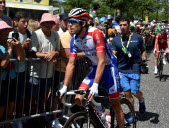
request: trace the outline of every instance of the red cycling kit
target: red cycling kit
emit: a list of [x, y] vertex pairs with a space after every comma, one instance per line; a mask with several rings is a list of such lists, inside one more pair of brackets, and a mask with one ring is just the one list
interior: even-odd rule
[[[163, 36], [161, 33], [158, 33], [156, 36], [155, 42], [157, 42], [157, 46], [156, 44], [155, 48], [157, 51], [161, 51], [159, 50], [162, 49], [166, 51], [168, 48], [167, 40], [168, 42], [169, 40], [169, 34], [165, 33]], [[159, 52], [156, 52], [157, 57], [159, 54]]]

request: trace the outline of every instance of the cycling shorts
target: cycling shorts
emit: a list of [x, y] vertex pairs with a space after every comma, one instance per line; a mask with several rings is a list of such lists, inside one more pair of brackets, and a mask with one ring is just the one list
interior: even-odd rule
[[[101, 79], [99, 85], [104, 82], [109, 95], [109, 99], [118, 99], [119, 97], [119, 93], [120, 95], [119, 90], [120, 92], [119, 85], [119, 77], [117, 68], [113, 65], [106, 65]], [[79, 88], [79, 90], [85, 90], [90, 88], [93, 84], [96, 72], [97, 66], [93, 66], [92, 70], [91, 71], [83, 81]]]
[[140, 92], [140, 74], [135, 74], [121, 73], [122, 72], [119, 73], [120, 77], [120, 86], [124, 92], [125, 91], [131, 90], [132, 91], [130, 92], [135, 94]]

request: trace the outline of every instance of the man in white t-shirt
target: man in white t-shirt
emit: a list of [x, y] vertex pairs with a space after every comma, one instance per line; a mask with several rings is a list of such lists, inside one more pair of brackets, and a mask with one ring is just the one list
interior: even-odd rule
[[[42, 58], [40, 59], [42, 60], [31, 63], [30, 74], [29, 84], [29, 88], [28, 91], [33, 95], [32, 100], [35, 104], [36, 103], [36, 99], [39, 95], [39, 106], [46, 106], [45, 103], [45, 97], [47, 98], [50, 88], [52, 84], [54, 69], [54, 65], [53, 61], [58, 57], [60, 49], [60, 45], [59, 43], [60, 41], [59, 36], [56, 31], [52, 31], [52, 28], [55, 23], [53, 16], [49, 13], [44, 13], [41, 18], [40, 24], [41, 28], [42, 29], [36, 30], [36, 31], [32, 33], [31, 39], [32, 41], [30, 51], [32, 57]], [[42, 110], [39, 110], [42, 112], [43, 110], [45, 108], [41, 108]], [[39, 87], [40, 85], [40, 89]]]

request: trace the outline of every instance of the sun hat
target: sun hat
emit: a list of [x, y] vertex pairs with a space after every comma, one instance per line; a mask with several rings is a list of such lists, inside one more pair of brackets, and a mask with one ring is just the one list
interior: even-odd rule
[[51, 21], [51, 22], [55, 22], [52, 14], [48, 13], [44, 13], [41, 18], [40, 24], [44, 22]]
[[12, 32], [13, 28], [12, 27], [7, 24], [7, 23], [2, 20], [0, 20], [0, 30], [5, 29], [10, 29]]

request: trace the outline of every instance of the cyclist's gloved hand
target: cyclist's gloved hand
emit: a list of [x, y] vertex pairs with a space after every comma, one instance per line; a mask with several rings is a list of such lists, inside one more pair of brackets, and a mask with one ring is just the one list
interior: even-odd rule
[[154, 49], [153, 53], [154, 53], [158, 50]]
[[67, 86], [66, 85], [62, 85], [64, 86], [59, 90], [60, 94], [61, 95], [62, 95], [67, 92]]
[[90, 94], [93, 95], [98, 95], [98, 84], [97, 83], [93, 83], [92, 87], [88, 90], [90, 90]]

